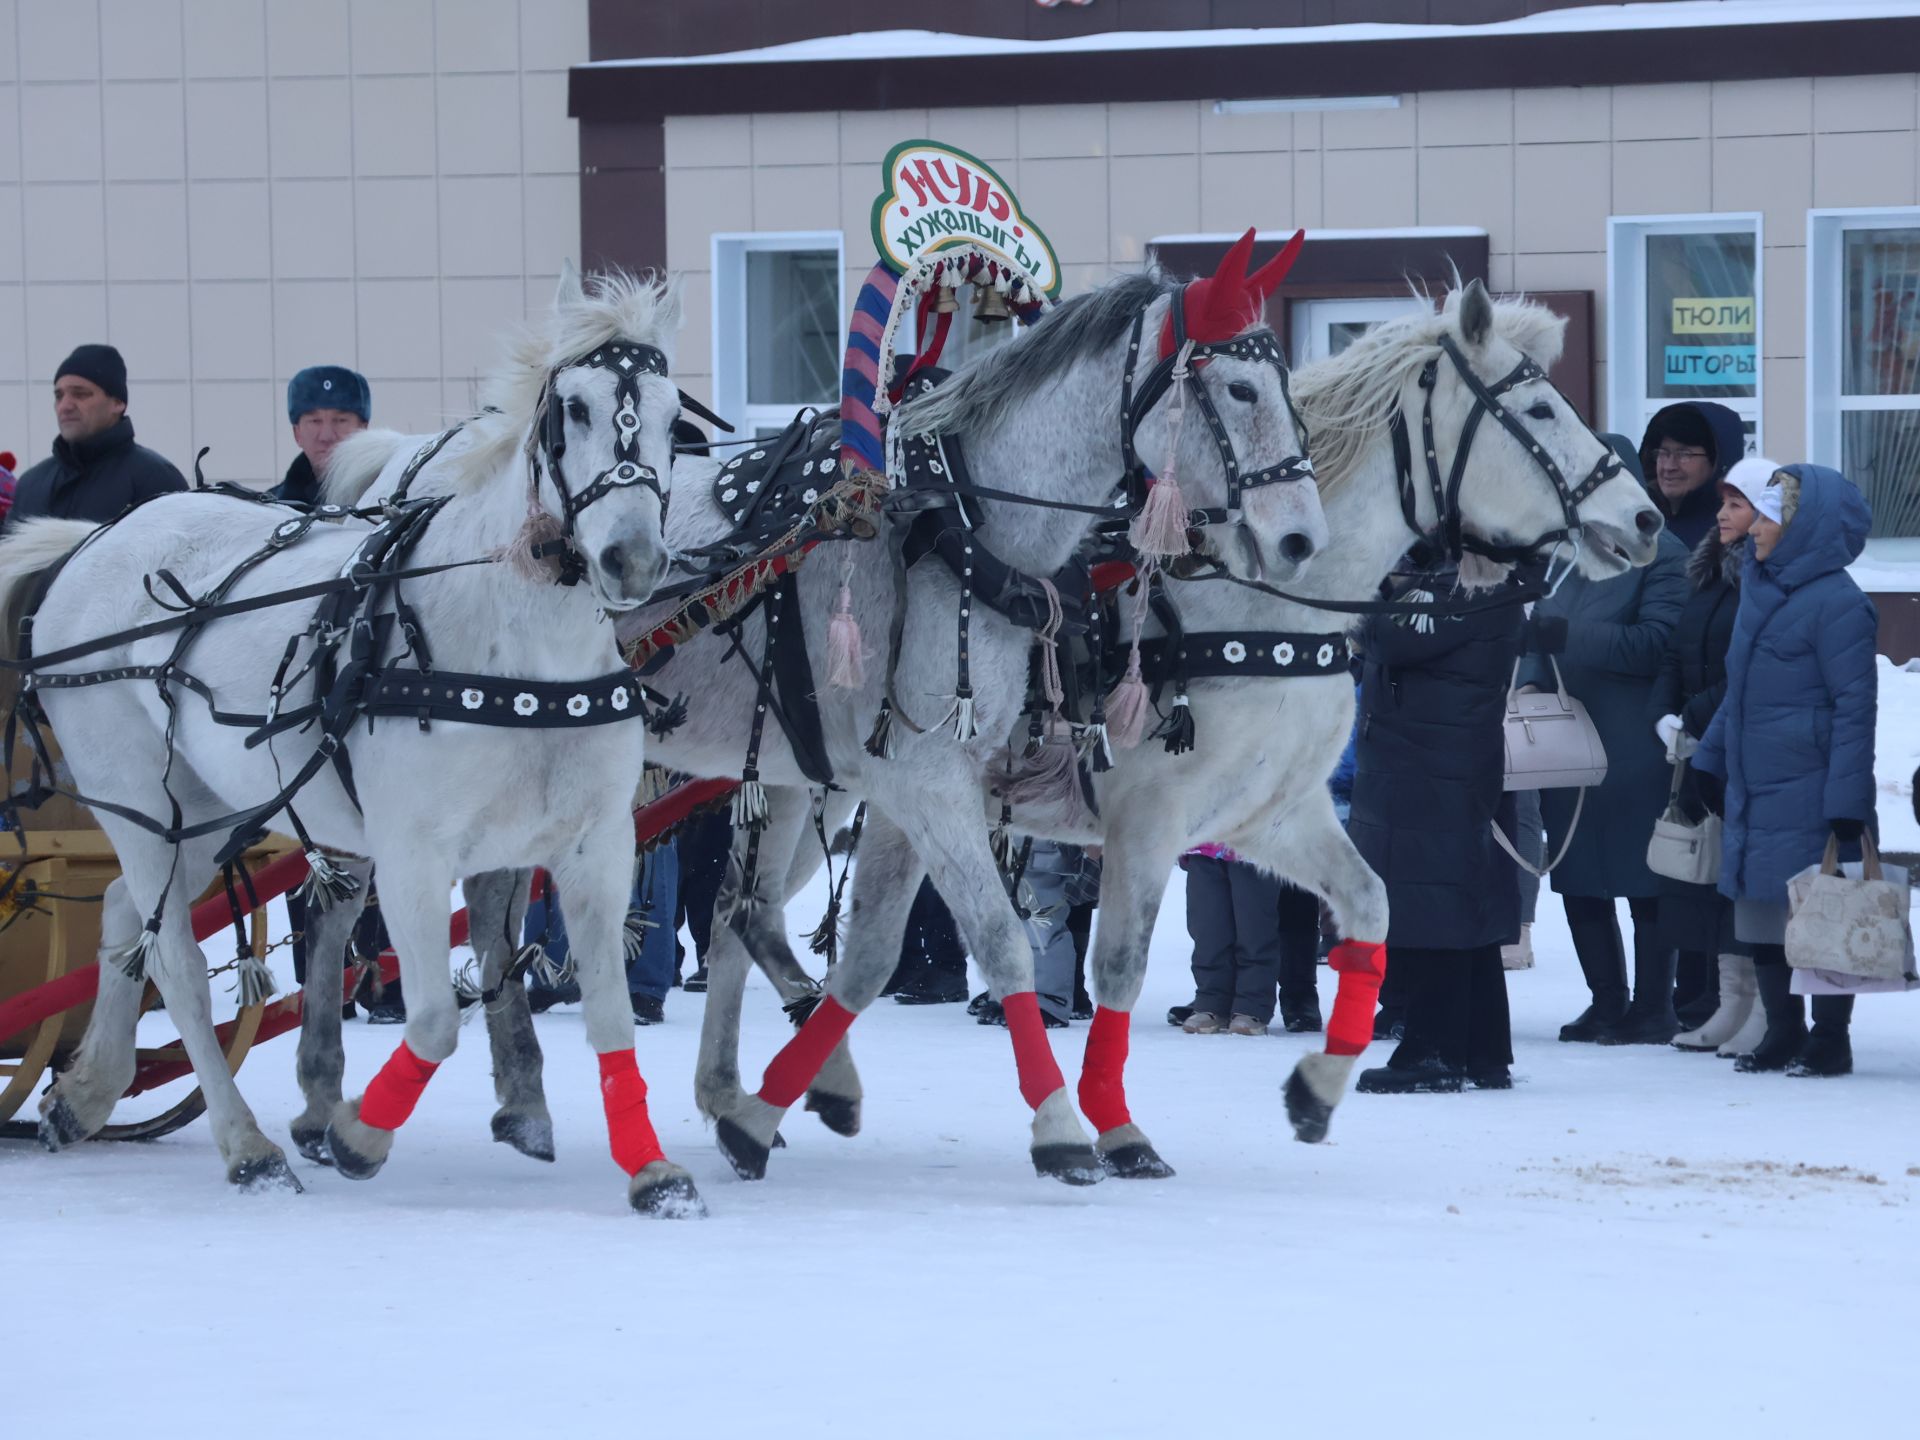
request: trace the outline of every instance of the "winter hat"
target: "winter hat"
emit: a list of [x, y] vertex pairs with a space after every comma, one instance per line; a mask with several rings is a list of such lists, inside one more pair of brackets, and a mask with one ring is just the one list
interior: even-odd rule
[[1785, 497], [1781, 487], [1773, 482], [1781, 467], [1766, 457], [1749, 457], [1737, 462], [1722, 482], [1723, 486], [1737, 491], [1744, 496], [1759, 514], [1776, 523], [1784, 523]]
[[1715, 456], [1717, 448], [1712, 430], [1704, 416], [1690, 404], [1678, 404], [1665, 409], [1656, 416], [1643, 443], [1643, 449], [1651, 450], [1664, 440], [1671, 440], [1683, 445], [1703, 449], [1711, 456]]
[[363, 422], [370, 421], [370, 388], [365, 378], [356, 372], [341, 366], [323, 365], [302, 369], [290, 380], [287, 393], [289, 420], [296, 425], [304, 414], [317, 409], [335, 409], [356, 414]]
[[55, 372], [54, 383], [70, 374], [94, 384], [111, 397], [124, 403], [128, 400], [126, 364], [119, 351], [109, 344], [82, 344], [75, 349]]

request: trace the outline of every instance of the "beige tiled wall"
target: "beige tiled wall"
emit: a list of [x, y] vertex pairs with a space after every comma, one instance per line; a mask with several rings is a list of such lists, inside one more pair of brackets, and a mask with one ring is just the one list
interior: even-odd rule
[[1216, 116], [1210, 103], [1027, 106], [998, 110], [949, 110], [795, 116], [669, 118], [667, 129], [669, 265], [687, 273], [696, 314], [705, 314], [713, 231], [843, 228], [850, 300], [868, 262], [867, 216], [885, 149], [899, 139], [928, 134], [970, 151], [999, 169], [1054, 237], [1070, 291], [1139, 261], [1153, 235], [1199, 230], [1477, 225], [1490, 232], [1492, 278], [1499, 287], [1594, 290], [1599, 300], [1596, 340], [1604, 394], [1607, 218], [1611, 215], [1759, 210], [1764, 216], [1766, 441], [1776, 455], [1804, 446], [1804, 250], [1809, 207], [1920, 204], [1920, 76], [1908, 73], [1859, 78], [1412, 94], [1396, 109]]
[[140, 438], [186, 467], [196, 447], [212, 444], [209, 475], [255, 482], [276, 478], [293, 456], [283, 400], [287, 377], [307, 363], [347, 363], [370, 376], [376, 423], [426, 430], [466, 411], [501, 330], [550, 297], [560, 264], [579, 255], [577, 125], [566, 116], [566, 68], [587, 58], [587, 0], [0, 0], [0, 444], [31, 462], [51, 444], [51, 370], [76, 342], [106, 338], [123, 349], [130, 371], [130, 411]]

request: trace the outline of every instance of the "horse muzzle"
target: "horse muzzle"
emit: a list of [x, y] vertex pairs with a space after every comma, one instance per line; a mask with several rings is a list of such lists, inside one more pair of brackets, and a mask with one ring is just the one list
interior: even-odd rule
[[657, 536], [611, 542], [602, 546], [593, 558], [592, 567], [594, 586], [603, 605], [610, 611], [625, 611], [644, 604], [667, 576], [671, 560], [668, 550]]

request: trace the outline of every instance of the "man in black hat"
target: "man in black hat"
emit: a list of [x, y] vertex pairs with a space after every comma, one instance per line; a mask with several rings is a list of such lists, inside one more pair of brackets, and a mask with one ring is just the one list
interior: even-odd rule
[[303, 368], [288, 385], [288, 414], [298, 451], [281, 484], [271, 492], [276, 499], [308, 508], [320, 501], [320, 483], [333, 452], [339, 442], [367, 428], [370, 418], [370, 388], [364, 376], [344, 367], [327, 365]]
[[155, 495], [186, 490], [186, 481], [176, 467], [159, 454], [134, 442], [134, 429], [126, 414], [128, 398], [125, 363], [117, 349], [104, 343], [80, 345], [55, 372], [54, 393], [58, 434], [50, 456], [20, 476], [8, 522], [43, 516], [105, 523]]

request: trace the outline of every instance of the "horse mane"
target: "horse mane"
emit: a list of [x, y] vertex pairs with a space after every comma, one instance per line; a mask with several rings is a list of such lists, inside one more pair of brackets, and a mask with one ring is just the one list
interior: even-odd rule
[[[1351, 477], [1359, 460], [1388, 421], [1407, 381], [1440, 352], [1439, 337], [1455, 330], [1462, 289], [1451, 290], [1439, 310], [1397, 318], [1376, 326], [1338, 355], [1292, 371], [1292, 395], [1311, 438], [1312, 456], [1324, 495], [1334, 493]], [[1494, 300], [1494, 333], [1547, 369], [1559, 359], [1564, 344], [1565, 318], [1524, 297]]]
[[1163, 277], [1151, 272], [1127, 275], [1059, 305], [1031, 327], [1029, 333], [986, 352], [928, 395], [902, 405], [894, 419], [908, 433], [964, 433], [1002, 421], [1020, 403], [1056, 383], [1071, 364], [1107, 352], [1146, 307], [1175, 286]]
[[[683, 317], [678, 283], [653, 272], [633, 273], [618, 269], [591, 274], [575, 286], [562, 281], [562, 296], [550, 311], [510, 332], [501, 367], [484, 382], [480, 393], [482, 412], [465, 423], [464, 446], [448, 454], [435, 471], [438, 483], [454, 493], [474, 488], [502, 467], [525, 436], [536, 432], [543, 415], [547, 380], [552, 371], [617, 338], [653, 345], [669, 354]], [[385, 430], [364, 432], [341, 444], [330, 463], [323, 486], [331, 503], [354, 504], [391, 459], [404, 438]]]

